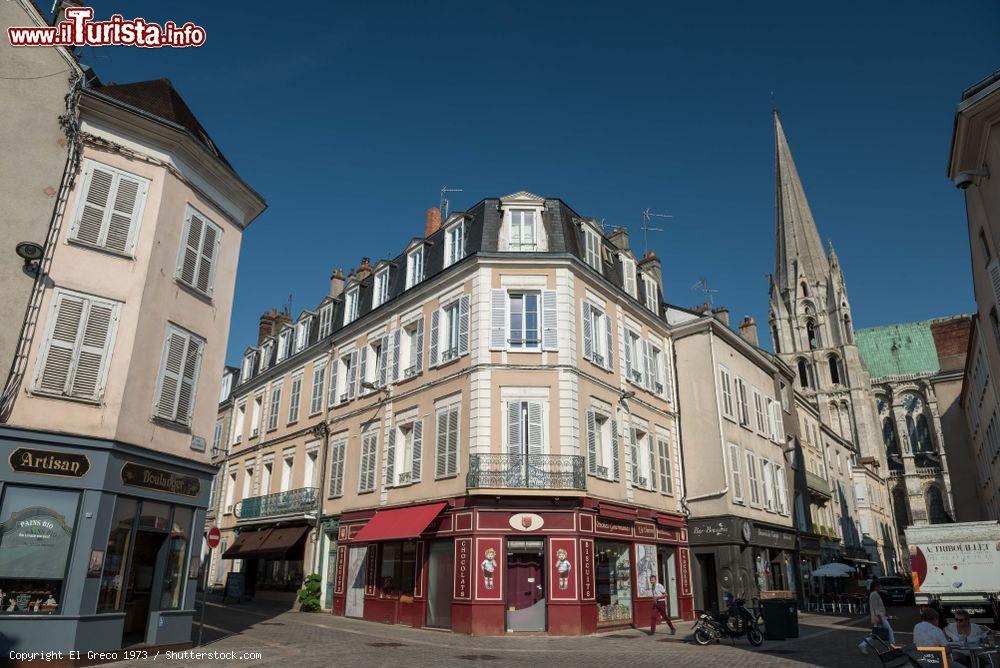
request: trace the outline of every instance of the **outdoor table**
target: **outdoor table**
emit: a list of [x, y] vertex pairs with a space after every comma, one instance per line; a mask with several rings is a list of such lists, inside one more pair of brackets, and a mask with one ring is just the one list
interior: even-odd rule
[[965, 654], [971, 657], [972, 668], [1000, 668], [1000, 648], [994, 646], [970, 645], [960, 642], [950, 642], [949, 647], [954, 654]]

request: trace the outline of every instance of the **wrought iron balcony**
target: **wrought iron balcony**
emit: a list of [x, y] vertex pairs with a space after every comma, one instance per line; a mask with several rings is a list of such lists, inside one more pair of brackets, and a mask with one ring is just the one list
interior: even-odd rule
[[485, 454], [471, 454], [467, 483], [467, 488], [509, 489], [586, 490], [585, 461], [583, 456], [573, 455], [556, 455], [487, 453]]
[[829, 498], [832, 494], [829, 482], [823, 478], [809, 471], [806, 471], [806, 477], [807, 487], [812, 491]]
[[300, 515], [317, 511], [318, 490], [314, 487], [306, 487], [287, 491], [244, 499], [236, 506], [236, 514], [240, 521], [283, 516]]

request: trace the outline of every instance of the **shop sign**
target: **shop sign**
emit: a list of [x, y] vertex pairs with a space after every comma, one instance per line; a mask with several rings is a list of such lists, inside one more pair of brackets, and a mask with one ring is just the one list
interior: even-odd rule
[[348, 557], [347, 547], [343, 545], [338, 545], [335, 577], [334, 594], [344, 594], [344, 589], [346, 564]]
[[192, 497], [197, 496], [200, 490], [200, 481], [194, 477], [157, 469], [134, 463], [126, 463], [121, 470], [121, 478], [123, 483], [130, 486], [151, 489], [157, 491], [164, 492]]
[[66, 518], [54, 509], [37, 506], [12, 513], [8, 521], [2, 525], [2, 536], [0, 542], [3, 548], [0, 552], [0, 577], [6, 578], [62, 580], [73, 534], [73, 527], [67, 523]]
[[784, 549], [794, 550], [796, 545], [796, 535], [793, 533], [788, 533], [768, 528], [755, 525], [756, 532], [755, 539], [755, 543], [763, 546]]
[[654, 539], [656, 538], [656, 528], [654, 524], [637, 523], [633, 526], [635, 527], [635, 533], [636, 537]]
[[79, 478], [84, 476], [90, 469], [90, 461], [85, 455], [23, 448], [18, 448], [11, 453], [8, 460], [11, 468], [16, 472]]
[[596, 532], [601, 533], [631, 537], [633, 533], [631, 524], [613, 521], [602, 517], [596, 517]]
[[692, 591], [691, 584], [691, 574], [690, 567], [689, 550], [685, 548], [679, 549], [681, 573], [681, 591], [682, 595], [690, 595]]
[[542, 528], [544, 524], [544, 519], [536, 513], [518, 513], [511, 516], [509, 520], [509, 524], [514, 530], [521, 531], [536, 531]]
[[365, 594], [368, 596], [373, 596], [377, 593], [376, 582], [376, 566], [379, 561], [377, 551], [379, 545], [369, 545], [367, 549], [366, 558], [366, 571]]
[[720, 520], [690, 521], [688, 529], [689, 533], [689, 538], [691, 543], [711, 543], [733, 541], [737, 539], [733, 520], [722, 519]]
[[550, 538], [549, 560], [551, 564], [550, 577], [550, 599], [555, 600], [577, 600], [577, 570], [580, 564], [577, 559], [576, 548], [576, 540], [568, 538]]
[[462, 600], [471, 600], [471, 568], [470, 557], [472, 549], [472, 538], [460, 538], [455, 540], [455, 575], [454, 598]]
[[595, 600], [593, 577], [593, 541], [589, 539], [582, 539], [580, 542], [580, 548], [581, 552], [580, 563], [582, 587], [582, 594], [581, 599], [586, 600]]
[[477, 568], [476, 587], [476, 600], [503, 600], [505, 591], [503, 587], [503, 573], [501, 565], [502, 543], [501, 538], [475, 538], [476, 551], [475, 556]]

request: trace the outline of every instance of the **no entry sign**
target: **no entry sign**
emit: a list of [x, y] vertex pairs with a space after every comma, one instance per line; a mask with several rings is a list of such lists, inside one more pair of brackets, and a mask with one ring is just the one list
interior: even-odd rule
[[221, 534], [219, 528], [213, 525], [209, 530], [207, 534], [206, 541], [210, 549], [214, 549], [218, 547], [221, 538]]

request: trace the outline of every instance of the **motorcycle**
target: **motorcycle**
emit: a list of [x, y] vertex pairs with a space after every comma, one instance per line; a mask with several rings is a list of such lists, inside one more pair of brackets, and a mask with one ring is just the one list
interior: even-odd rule
[[752, 646], [760, 646], [763, 642], [763, 636], [755, 614], [751, 613], [746, 607], [744, 599], [737, 599], [728, 603], [727, 611], [714, 615], [709, 612], [702, 613], [692, 628], [695, 642], [700, 645], [704, 646], [724, 638], [731, 638], [734, 645], [736, 638], [746, 636]]

